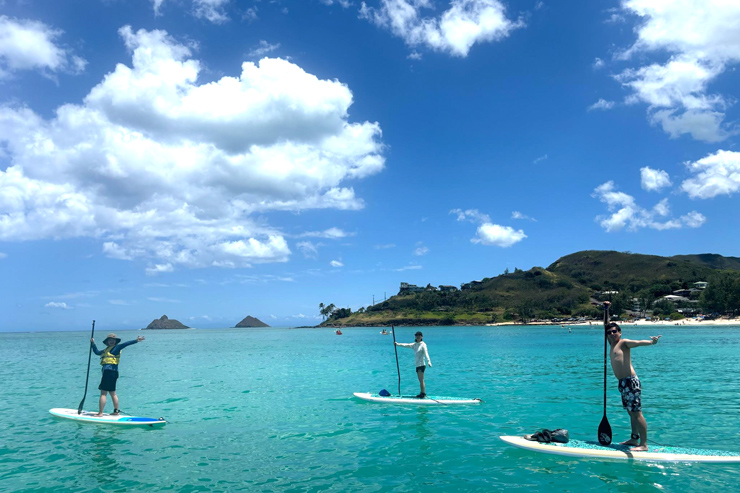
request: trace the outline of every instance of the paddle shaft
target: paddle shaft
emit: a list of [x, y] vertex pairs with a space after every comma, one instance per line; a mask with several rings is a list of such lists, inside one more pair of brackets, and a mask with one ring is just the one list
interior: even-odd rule
[[[78, 410], [78, 414], [81, 414], [85, 401], [88, 388], [89, 376], [90, 365], [92, 350], [92, 341], [89, 344], [89, 350], [87, 370], [86, 377], [85, 389], [83, 397], [79, 405]], [[93, 320], [92, 325], [91, 336], [91, 340], [94, 336], [95, 320]]]
[[603, 417], [597, 431], [598, 440], [600, 444], [606, 446], [610, 444], [612, 440], [612, 431], [606, 415], [607, 393], [607, 332], [607, 325], [609, 322], [609, 305], [606, 305], [604, 316], [604, 402]]
[[604, 410], [604, 416], [606, 416], [607, 394], [607, 339], [606, 328], [609, 321], [609, 306], [608, 304], [604, 313], [604, 402], [603, 406]]
[[398, 395], [401, 396], [401, 392], [400, 387], [401, 389], [400, 369], [398, 361], [397, 350], [395, 335], [394, 327], [392, 324], [392, 332], [394, 345], [394, 349], [397, 367], [398, 379]]

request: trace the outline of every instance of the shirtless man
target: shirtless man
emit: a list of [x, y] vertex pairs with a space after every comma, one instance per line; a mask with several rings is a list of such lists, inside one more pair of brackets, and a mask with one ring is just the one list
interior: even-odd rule
[[641, 385], [631, 362], [631, 349], [640, 346], [656, 345], [661, 336], [651, 336], [649, 340], [630, 340], [621, 338], [621, 329], [618, 324], [609, 321], [606, 315], [610, 302], [604, 302], [605, 316], [604, 321], [606, 334], [610, 347], [610, 360], [614, 374], [619, 381], [619, 389], [622, 399], [623, 406], [629, 414], [631, 422], [631, 438], [621, 444], [632, 446], [631, 451], [647, 451], [647, 423], [641, 411]]

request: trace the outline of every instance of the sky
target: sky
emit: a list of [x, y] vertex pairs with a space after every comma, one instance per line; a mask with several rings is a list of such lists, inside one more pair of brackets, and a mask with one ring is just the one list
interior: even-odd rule
[[738, 102], [740, 95], [740, 2], [725, 0], [645, 0], [581, 1], [521, 0], [0, 0], [0, 331], [86, 330], [94, 319], [99, 330], [139, 329], [165, 314], [195, 328], [232, 327], [248, 314], [274, 326], [299, 326], [320, 323], [319, 303], [356, 310], [397, 294], [400, 283], [454, 285], [553, 262], [580, 250], [613, 250], [664, 256], [709, 253], [738, 257], [740, 170]]

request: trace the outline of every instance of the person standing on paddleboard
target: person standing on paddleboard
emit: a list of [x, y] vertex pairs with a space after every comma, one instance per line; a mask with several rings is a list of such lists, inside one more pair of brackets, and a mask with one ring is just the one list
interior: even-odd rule
[[[623, 406], [629, 414], [631, 423], [631, 438], [620, 444], [632, 446], [631, 451], [647, 451], [647, 424], [641, 410], [641, 385], [631, 362], [631, 349], [636, 347], [653, 345], [657, 344], [661, 336], [651, 336], [649, 340], [631, 340], [621, 338], [621, 327], [616, 323], [607, 321], [605, 316], [605, 326], [606, 336], [610, 345], [610, 361], [615, 376], [619, 381], [619, 389], [622, 399]], [[604, 302], [604, 310], [608, 310], [610, 302]]]
[[121, 351], [126, 347], [145, 340], [145, 336], [139, 336], [135, 339], [121, 344], [121, 339], [111, 332], [102, 343], [107, 346], [102, 350], [98, 350], [93, 337], [91, 340], [92, 350], [96, 355], [101, 356], [102, 374], [101, 382], [98, 388], [101, 392], [99, 400], [99, 412], [96, 416], [102, 416], [106, 401], [107, 393], [110, 393], [114, 407], [114, 411], [112, 415], [120, 414], [119, 401], [116, 391], [116, 384], [118, 377], [118, 365], [120, 361]]
[[429, 367], [432, 366], [428, 353], [427, 347], [423, 340], [423, 335], [421, 331], [417, 331], [415, 335], [415, 343], [401, 343], [395, 342], [394, 344], [397, 346], [412, 348], [415, 355], [416, 372], [420, 385], [420, 394], [415, 397], [419, 398], [426, 398], [424, 376], [426, 366], [425, 365], [425, 357]]

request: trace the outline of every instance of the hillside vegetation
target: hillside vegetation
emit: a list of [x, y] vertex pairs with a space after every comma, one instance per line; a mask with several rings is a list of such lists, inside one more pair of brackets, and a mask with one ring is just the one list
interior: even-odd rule
[[396, 295], [383, 302], [352, 312], [349, 308], [332, 309], [323, 325], [344, 326], [422, 325], [474, 325], [512, 320], [551, 319], [577, 317], [599, 317], [600, 313], [595, 304], [607, 298], [611, 300], [615, 315], [634, 308], [634, 299], [639, 299], [643, 309], [670, 312], [675, 311], [675, 306], [667, 306], [660, 298], [677, 290], [694, 288], [694, 282], [708, 282], [709, 286], [702, 295], [701, 307], [711, 311], [724, 312], [740, 309], [740, 258], [710, 254], [664, 257], [612, 251], [583, 251], [560, 258], [547, 268], [534, 267], [526, 271], [519, 270], [483, 280], [468, 289], [451, 292], [442, 292], [431, 288], [419, 293]]

